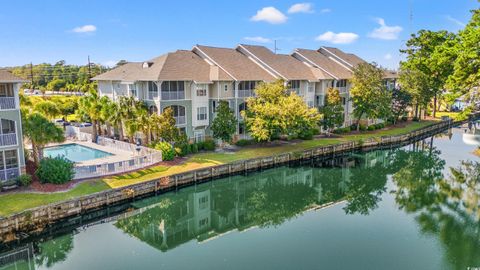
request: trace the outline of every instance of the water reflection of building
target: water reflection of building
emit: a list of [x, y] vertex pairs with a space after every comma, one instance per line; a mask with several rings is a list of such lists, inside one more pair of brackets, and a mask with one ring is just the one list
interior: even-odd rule
[[465, 144], [470, 145], [480, 146], [480, 128], [477, 127], [478, 124], [472, 126], [471, 129], [466, 129], [464, 134], [462, 135], [462, 139]]
[[168, 250], [194, 239], [201, 242], [215, 238], [233, 230], [242, 231], [252, 227], [279, 224], [309, 208], [340, 200], [344, 197], [352, 177], [352, 168], [367, 168], [385, 163], [386, 151], [378, 151], [365, 154], [353, 155], [336, 159], [318, 165], [329, 170], [321, 170], [310, 167], [278, 168], [247, 176], [235, 176], [223, 181], [215, 181], [162, 198], [153, 198], [139, 202], [135, 206], [140, 208], [157, 203], [158, 207], [151, 207], [147, 210], [137, 215], [117, 221], [116, 225], [127, 233], [163, 251]]
[[33, 249], [33, 244], [31, 243], [27, 245], [17, 248], [5, 253], [0, 254], [0, 269], [20, 269], [31, 270], [35, 269], [33, 254], [34, 254]]

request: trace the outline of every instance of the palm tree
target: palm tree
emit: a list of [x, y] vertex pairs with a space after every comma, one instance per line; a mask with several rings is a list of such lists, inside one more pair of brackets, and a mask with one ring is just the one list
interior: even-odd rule
[[100, 111], [101, 113], [101, 105], [99, 97], [97, 91], [91, 86], [88, 93], [79, 100], [79, 111], [83, 114], [89, 117], [92, 122], [92, 127], [93, 131], [92, 142], [96, 142], [98, 132], [97, 128], [99, 119], [101, 118]]
[[54, 102], [48, 101], [44, 101], [37, 103], [34, 108], [34, 110], [40, 113], [50, 120], [54, 119], [55, 117], [56, 116], [60, 114], [60, 111], [58, 107]]
[[62, 142], [65, 140], [63, 130], [47, 119], [39, 113], [33, 113], [24, 117], [23, 122], [23, 133], [30, 141], [32, 145], [33, 156], [34, 162], [38, 165], [40, 160], [43, 156], [43, 149], [46, 144], [54, 142]]
[[112, 125], [113, 125], [114, 129], [118, 130], [119, 134], [119, 139], [123, 141], [124, 137], [122, 121], [123, 117], [123, 113], [122, 108], [119, 103], [113, 102], [112, 101], [106, 109], [108, 113], [108, 117], [107, 121]]
[[140, 107], [137, 111], [138, 125], [139, 130], [142, 132], [145, 137], [145, 144], [149, 144], [150, 142], [152, 130], [153, 122], [153, 117], [149, 114], [147, 109], [145, 108], [140, 109]]

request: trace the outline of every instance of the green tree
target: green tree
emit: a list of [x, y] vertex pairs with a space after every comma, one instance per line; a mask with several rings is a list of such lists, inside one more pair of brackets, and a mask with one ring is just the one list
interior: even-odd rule
[[412, 98], [409, 92], [401, 88], [395, 88], [392, 92], [392, 103], [391, 107], [392, 111], [392, 115], [393, 123], [395, 124], [398, 119], [402, 116], [405, 115], [407, 107], [410, 105]]
[[68, 83], [64, 80], [62, 79], [56, 79], [49, 82], [46, 87], [48, 90], [55, 91], [60, 91], [65, 90], [66, 84]]
[[24, 116], [23, 123], [23, 134], [28, 138], [32, 145], [32, 154], [35, 164], [39, 164], [39, 162], [43, 156], [43, 147], [49, 143], [58, 142], [62, 142], [65, 140], [63, 130], [47, 119], [39, 113], [33, 113], [28, 115]]
[[411, 97], [414, 108], [414, 112], [415, 118], [419, 118], [419, 111], [421, 107], [426, 107], [429, 101], [431, 96], [427, 81], [428, 80], [424, 74], [419, 71], [415, 70], [410, 70], [401, 68], [399, 76], [399, 81], [401, 88], [407, 91]]
[[290, 137], [296, 137], [305, 135], [313, 129], [321, 118], [316, 108], [308, 108], [302, 98], [293, 93], [289, 93], [283, 81], [280, 80], [273, 83], [261, 83], [255, 90], [256, 96], [252, 97], [247, 100], [247, 109], [242, 112], [246, 126], [252, 137], [259, 141], [270, 141], [274, 138], [278, 138], [281, 135], [287, 135]]
[[82, 97], [79, 101], [79, 111], [81, 115], [86, 116], [92, 121], [92, 141], [95, 143], [98, 135], [99, 120], [101, 119], [101, 113], [102, 105], [98, 93], [95, 89], [90, 87], [86, 95]]
[[40, 113], [50, 120], [54, 119], [55, 117], [61, 113], [58, 107], [54, 102], [48, 101], [44, 101], [37, 103], [34, 108], [34, 110]]
[[341, 99], [339, 90], [335, 88], [329, 88], [325, 97], [325, 101], [324, 106], [320, 110], [321, 115], [322, 113], [322, 118], [320, 122], [324, 130], [330, 133], [333, 129], [342, 125], [344, 121], [344, 110]]
[[229, 107], [228, 102], [222, 100], [219, 104], [217, 111], [217, 115], [213, 120], [211, 128], [213, 132], [213, 138], [220, 139], [225, 142], [232, 142], [232, 137], [236, 130], [237, 121], [232, 110]]
[[445, 30], [440, 31], [420, 30], [417, 34], [413, 34], [406, 44], [407, 48], [399, 51], [406, 55], [406, 61], [402, 61], [400, 64], [402, 70], [407, 70], [421, 73], [426, 84], [425, 87], [430, 91], [422, 91], [425, 99], [429, 100], [434, 99], [433, 106], [433, 115], [435, 118], [437, 107], [437, 102], [438, 96], [443, 89], [448, 78], [453, 72], [453, 67], [451, 64], [454, 60], [456, 56], [452, 48], [456, 42], [456, 35]]
[[390, 96], [383, 82], [384, 71], [378, 67], [376, 63], [361, 63], [353, 71], [353, 77], [351, 81], [353, 86], [350, 90], [350, 94], [354, 109], [353, 110], [353, 114], [357, 119], [357, 131], [360, 127], [360, 121], [362, 117], [366, 117], [367, 119], [386, 118], [389, 110], [390, 102]]
[[[480, 87], [480, 61], [477, 60], [480, 59], [480, 37], [479, 33], [480, 23], [480, 9], [472, 10], [472, 16], [465, 28], [458, 33], [458, 40], [453, 47], [453, 51], [457, 56], [453, 62], [453, 66], [454, 70], [452, 75], [448, 78], [448, 85], [453, 89], [459, 89], [463, 94], [470, 90], [473, 98], [474, 96], [474, 89]], [[478, 97], [478, 91], [477, 93], [477, 99]]]
[[165, 109], [157, 120], [156, 127], [156, 131], [159, 137], [163, 139], [164, 141], [172, 143], [176, 141], [179, 137], [179, 129], [174, 125], [176, 125], [176, 121], [173, 115], [173, 110], [169, 107]]

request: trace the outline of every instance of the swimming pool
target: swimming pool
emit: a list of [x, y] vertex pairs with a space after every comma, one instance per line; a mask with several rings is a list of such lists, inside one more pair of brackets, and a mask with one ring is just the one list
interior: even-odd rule
[[69, 160], [73, 162], [79, 162], [101, 158], [114, 155], [113, 154], [81, 145], [77, 144], [67, 144], [51, 147], [45, 148], [43, 152], [45, 157], [49, 157], [53, 158], [59, 156], [63, 156]]

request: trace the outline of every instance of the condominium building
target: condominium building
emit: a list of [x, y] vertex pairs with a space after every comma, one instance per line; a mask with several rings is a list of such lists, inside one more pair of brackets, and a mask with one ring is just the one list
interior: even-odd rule
[[21, 117], [19, 99], [19, 87], [25, 80], [18, 78], [5, 70], [0, 70], [0, 182], [5, 182], [16, 178], [25, 171], [25, 163], [23, 143]]
[[181, 129], [192, 139], [200, 140], [207, 136], [211, 136], [210, 124], [216, 115], [216, 108], [221, 100], [227, 101], [234, 112], [238, 122], [236, 135], [237, 139], [247, 137], [241, 115], [241, 111], [246, 109], [246, 98], [253, 96], [256, 85], [261, 82], [270, 82], [282, 79], [290, 90], [302, 97], [308, 106], [319, 108], [323, 106], [326, 89], [333, 86], [340, 90], [345, 108], [345, 124], [350, 124], [352, 108], [349, 96], [350, 82], [353, 68], [364, 60], [352, 54], [343, 53], [340, 49], [323, 47], [317, 50], [296, 49], [291, 55], [277, 54], [263, 46], [241, 44], [234, 48], [223, 48], [200, 45], [195, 45], [191, 51], [181, 50], [163, 55], [148, 61], [127, 63], [92, 79], [98, 81], [99, 94], [116, 100], [121, 96], [132, 96], [147, 103], [152, 113], [161, 113], [167, 106], [173, 109], [177, 125]]

